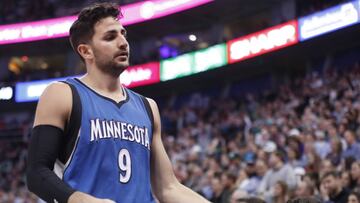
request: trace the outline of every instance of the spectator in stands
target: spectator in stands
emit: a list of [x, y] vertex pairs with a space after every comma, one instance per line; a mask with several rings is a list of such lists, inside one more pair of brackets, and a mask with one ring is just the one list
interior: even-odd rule
[[283, 181], [278, 181], [274, 186], [274, 192], [272, 200], [273, 203], [285, 203], [288, 199], [288, 189], [287, 184]]
[[314, 144], [315, 150], [318, 156], [322, 159], [323, 159], [330, 153], [331, 149], [330, 145], [325, 139], [325, 132], [320, 130], [317, 130], [315, 133], [316, 139], [314, 140], [316, 140]]
[[210, 200], [211, 202], [216, 203], [222, 203], [224, 187], [221, 182], [220, 178], [217, 176], [215, 176], [211, 182], [212, 190], [212, 198]]
[[347, 188], [345, 189], [350, 190], [352, 189], [351, 180], [351, 176], [349, 171], [342, 171], [341, 174], [341, 180], [343, 188]]
[[[251, 195], [255, 195], [256, 193], [256, 191], [260, 183], [261, 179], [258, 175], [257, 171], [257, 167], [255, 163], [255, 159], [253, 160], [248, 160], [245, 167], [245, 170], [242, 170], [240, 173], [244, 178], [238, 186], [238, 188], [243, 190], [247, 192], [247, 193]], [[260, 160], [258, 161], [263, 163], [260, 163], [260, 164], [264, 163]], [[265, 167], [265, 171], [266, 173], [266, 169]]]
[[354, 189], [360, 185], [360, 161], [356, 161], [351, 164], [351, 170], [350, 172], [351, 176], [351, 180], [350, 189]]
[[256, 170], [255, 168], [257, 177], [259, 180], [260, 183], [264, 176], [265, 177], [267, 170], [268, 172], [268, 167], [264, 160], [260, 159], [258, 159], [255, 164]]
[[348, 199], [347, 203], [360, 203], [360, 193], [358, 192], [353, 192], [355, 191], [351, 192], [348, 198]]
[[266, 199], [271, 198], [272, 194], [274, 194], [273, 187], [278, 181], [284, 181], [290, 189], [291, 189], [295, 188], [296, 184], [296, 177], [294, 171], [294, 170], [290, 165], [285, 163], [285, 155], [282, 151], [278, 150], [272, 153], [271, 152], [269, 163], [270, 169], [262, 180], [260, 184], [258, 189], [258, 193], [264, 195]]
[[320, 168], [321, 160], [321, 159], [315, 151], [313, 143], [308, 141], [305, 144], [305, 151], [303, 157], [306, 163], [305, 168], [308, 173], [318, 173]]
[[308, 181], [302, 181], [298, 183], [296, 188], [295, 191], [295, 197], [306, 197], [313, 196], [316, 190], [316, 189], [315, 185], [312, 182]]
[[221, 184], [223, 185], [224, 189], [223, 189], [221, 197], [222, 197], [221, 201], [222, 203], [226, 203], [230, 201], [231, 197], [231, 195], [234, 191], [236, 188], [235, 181], [236, 183], [236, 176], [230, 173], [230, 172], [226, 172], [221, 175]]
[[290, 147], [288, 147], [286, 151], [287, 153], [288, 160], [287, 160], [290, 165], [295, 168], [296, 167], [301, 167], [303, 164], [301, 160], [299, 159], [301, 158], [300, 153], [298, 150], [298, 148]]
[[321, 170], [319, 172], [319, 176], [321, 177], [326, 173], [332, 171], [336, 170], [335, 169], [335, 167], [330, 160], [326, 159], [323, 159], [321, 162], [320, 168]]
[[334, 166], [338, 166], [340, 163], [341, 162], [342, 146], [341, 140], [337, 137], [332, 137], [330, 140], [331, 151], [330, 152], [327, 156], [326, 158], [330, 160], [333, 164]]
[[338, 203], [347, 203], [348, 198], [349, 194], [349, 191], [344, 188], [343, 188], [340, 177], [339, 173], [334, 171], [330, 171], [330, 172], [325, 173], [321, 181], [323, 183], [331, 202]]
[[347, 146], [347, 147], [343, 153], [343, 155], [342, 153], [343, 158], [352, 157], [356, 158], [356, 160], [360, 160], [360, 144], [358, 143], [354, 132], [350, 130], [346, 130], [344, 136]]
[[249, 196], [248, 195], [245, 191], [241, 190], [237, 189], [239, 190], [236, 190], [232, 193], [230, 201], [230, 203], [239, 203], [241, 199], [242, 200], [245, 199]]

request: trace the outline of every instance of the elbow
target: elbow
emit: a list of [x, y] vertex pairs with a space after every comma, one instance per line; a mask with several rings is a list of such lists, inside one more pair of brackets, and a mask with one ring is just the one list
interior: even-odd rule
[[168, 202], [172, 200], [173, 200], [172, 197], [173, 196], [172, 194], [176, 193], [176, 192], [181, 185], [178, 181], [176, 181], [161, 188], [156, 191], [155, 195], [160, 202]]

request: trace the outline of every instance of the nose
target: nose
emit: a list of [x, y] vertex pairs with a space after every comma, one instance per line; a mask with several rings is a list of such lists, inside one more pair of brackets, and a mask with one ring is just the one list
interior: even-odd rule
[[124, 50], [125, 48], [126, 50], [128, 46], [128, 42], [125, 37], [122, 36], [118, 38], [120, 38], [118, 41], [118, 45], [119, 49]]

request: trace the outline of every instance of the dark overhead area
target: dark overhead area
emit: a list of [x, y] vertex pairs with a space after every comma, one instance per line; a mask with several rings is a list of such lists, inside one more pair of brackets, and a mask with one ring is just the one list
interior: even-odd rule
[[235, 21], [244, 20], [252, 16], [265, 11], [280, 3], [285, 0], [216, 0], [216, 1], [182, 12], [169, 16], [165, 18], [161, 18], [150, 21], [129, 26], [127, 28], [131, 34], [129, 40], [136, 40], [141, 39], [144, 35], [149, 36], [163, 36], [169, 34], [208, 28], [216, 23], [230, 23]]

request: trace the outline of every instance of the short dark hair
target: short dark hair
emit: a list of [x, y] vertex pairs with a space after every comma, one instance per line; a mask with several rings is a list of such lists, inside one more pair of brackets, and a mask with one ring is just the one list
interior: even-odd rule
[[276, 150], [275, 152], [274, 150], [274, 155], [276, 155], [281, 161], [285, 163], [286, 161], [286, 154], [281, 150]]
[[78, 52], [77, 48], [79, 44], [88, 43], [94, 35], [94, 25], [102, 19], [109, 17], [112, 17], [118, 19], [122, 18], [123, 16], [120, 9], [118, 5], [114, 3], [105, 2], [103, 3], [96, 3], [82, 9], [78, 16], [78, 18], [72, 25], [69, 32], [70, 36], [69, 38], [72, 47], [75, 52], [79, 55], [82, 60], [84, 60]]
[[321, 182], [326, 178], [330, 176], [333, 176], [335, 178], [340, 178], [340, 174], [341, 175], [339, 172], [335, 171], [329, 171], [324, 174], [323, 175], [321, 178]]

